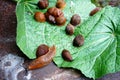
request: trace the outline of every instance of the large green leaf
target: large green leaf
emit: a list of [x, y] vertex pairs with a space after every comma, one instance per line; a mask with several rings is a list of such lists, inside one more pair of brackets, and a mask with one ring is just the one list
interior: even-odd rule
[[[72, 41], [75, 35], [71, 36], [66, 35], [65, 31], [65, 27], [70, 20], [73, 14], [79, 14], [81, 16], [82, 20], [82, 22], [88, 18], [89, 16], [89, 12], [95, 7], [91, 2], [90, 0], [83, 0], [85, 1], [77, 0], [66, 0], [66, 6], [64, 10], [63, 9], [64, 14], [67, 19], [67, 21], [65, 25], [61, 27], [53, 25], [50, 24], [46, 22], [44, 23], [40, 23], [34, 20], [33, 15], [34, 17], [34, 12], [39, 11], [45, 12], [47, 10], [38, 10], [36, 5], [39, 0], [19, 0], [18, 4], [17, 5], [16, 11], [17, 21], [18, 22], [17, 27], [17, 44], [19, 47], [23, 52], [26, 55], [31, 59], [37, 58], [36, 57], [36, 55], [35, 55], [37, 47], [41, 44], [46, 44], [50, 46], [55, 45], [57, 48], [57, 55], [55, 56], [59, 56], [62, 50], [65, 48], [69, 50], [74, 54], [76, 49], [76, 48], [72, 46]], [[57, 0], [49, 0], [49, 7], [51, 7], [55, 6]], [[60, 61], [61, 62], [64, 60]], [[59, 64], [61, 64], [60, 62]]]
[[[57, 64], [62, 67], [72, 67], [81, 70], [83, 74], [84, 74], [88, 77], [93, 78], [98, 78], [106, 74], [111, 73], [118, 71], [120, 71], [120, 10], [117, 8], [115, 8], [107, 6], [95, 15], [92, 17], [91, 17], [80, 26], [76, 29], [75, 34], [76, 35], [81, 34], [84, 36], [85, 40], [85, 42], [83, 46], [78, 48], [76, 48], [74, 55], [73, 53], [74, 59], [74, 61], [72, 62], [67, 62], [63, 61], [63, 63], [60, 56], [55, 58], [56, 65]], [[73, 51], [75, 50], [73, 49], [72, 49]], [[60, 63], [62, 64], [59, 64]]]
[[[23, 52], [25, 54], [31, 59], [35, 58], [36, 57], [35, 53], [37, 48], [40, 44], [46, 44], [50, 46], [55, 45], [57, 48], [57, 53], [54, 59], [54, 62], [60, 67], [70, 67], [78, 69], [82, 71], [82, 73], [86, 75], [87, 77], [94, 78], [94, 79], [102, 76], [108, 73], [112, 73], [120, 70], [120, 22], [120, 10], [117, 8], [107, 7], [103, 9], [95, 15], [93, 17], [87, 18], [89, 17], [89, 13], [95, 6], [88, 0], [80, 1], [82, 0], [66, 0], [67, 5], [65, 9], [63, 11], [67, 19], [67, 23], [65, 25], [61, 27], [49, 24], [48, 22], [42, 23], [36, 22], [33, 17], [34, 13], [34, 12], [39, 11], [45, 12], [47, 10], [39, 10], [35, 8], [38, 6], [34, 5], [39, 1], [37, 0], [20, 0], [17, 5], [16, 12], [18, 24], [17, 27], [17, 44], [19, 47]], [[75, 34], [73, 36], [69, 36], [65, 34], [65, 27], [68, 22], [69, 23], [71, 16], [76, 13], [81, 16], [83, 24], [76, 28]], [[77, 34], [81, 34], [85, 37], [85, 42], [83, 46], [78, 48], [72, 46], [72, 42], [74, 38]], [[71, 53], [74, 60], [75, 61], [69, 62], [67, 62], [63, 60], [61, 56], [61, 51], [64, 49], [68, 49]], [[49, 7], [54, 6], [55, 6], [56, 0], [49, 0], [50, 4]]]

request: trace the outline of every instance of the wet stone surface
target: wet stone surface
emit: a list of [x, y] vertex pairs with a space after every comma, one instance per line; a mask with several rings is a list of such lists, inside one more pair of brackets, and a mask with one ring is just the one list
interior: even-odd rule
[[[57, 67], [56, 66], [53, 62], [51, 63], [47, 66], [43, 68], [29, 71], [25, 69], [27, 68], [26, 67], [31, 60], [30, 60], [21, 52], [17, 46], [15, 41], [16, 33], [16, 22], [17, 24], [16, 20], [15, 11], [16, 3], [11, 1], [12, 0], [0, 0], [0, 80], [93, 80], [91, 79], [85, 78], [81, 73], [81, 72], [76, 70], [70, 69], [61, 69]], [[97, 80], [120, 80], [120, 72], [118, 72], [114, 74], [110, 74], [103, 77]]]

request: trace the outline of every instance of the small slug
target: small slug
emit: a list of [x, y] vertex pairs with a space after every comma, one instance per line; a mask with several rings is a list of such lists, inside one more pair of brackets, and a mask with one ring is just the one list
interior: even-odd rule
[[41, 56], [34, 60], [28, 65], [28, 69], [31, 70], [41, 68], [49, 64], [52, 60], [55, 55], [56, 51], [56, 47], [53, 45], [54, 46], [50, 47], [48, 53], [44, 54], [46, 55]]
[[47, 45], [43, 44], [42, 44], [37, 48], [36, 55], [38, 57], [39, 57], [46, 54], [47, 52], [48, 54], [49, 48]]
[[81, 22], [81, 18], [78, 14], [74, 14], [71, 19], [70, 23], [75, 26], [79, 25]]
[[60, 9], [61, 9], [65, 8], [66, 4], [67, 3], [63, 0], [57, 0], [56, 7]]
[[84, 43], [84, 37], [83, 36], [79, 34], [79, 35], [76, 36], [73, 41], [73, 46], [79, 47], [83, 45]]
[[62, 51], [62, 56], [64, 60], [68, 61], [72, 61], [73, 60], [71, 55], [69, 51], [65, 49]]
[[69, 23], [69, 25], [68, 23], [65, 30], [66, 32], [66, 34], [71, 35], [73, 35], [74, 31], [74, 26], [73, 25]]
[[89, 15], [92, 16], [102, 9], [101, 7], [97, 7], [91, 11]]
[[41, 9], [46, 9], [49, 5], [49, 1], [47, 0], [40, 0], [38, 3], [38, 7]]
[[34, 17], [36, 21], [41, 22], [45, 22], [46, 20], [44, 13], [40, 12], [35, 12]]
[[56, 17], [56, 24], [60, 26], [64, 25], [66, 22], [66, 18], [63, 16], [59, 16], [61, 17]]

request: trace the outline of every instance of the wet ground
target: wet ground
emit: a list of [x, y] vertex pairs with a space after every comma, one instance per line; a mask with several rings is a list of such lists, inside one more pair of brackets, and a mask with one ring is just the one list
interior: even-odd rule
[[[71, 69], [59, 69], [53, 62], [51, 63], [47, 66], [41, 69], [34, 70], [30, 71], [26, 70], [25, 66], [27, 65], [30, 60], [22, 53], [16, 45], [15, 39], [16, 35], [16, 20], [15, 11], [16, 3], [9, 0], [0, 0], [0, 80], [93, 80], [88, 78], [87, 78], [82, 75], [80, 71], [75, 70]], [[117, 73], [105, 75], [105, 76], [97, 80], [120, 80], [120, 72], [117, 72]]]

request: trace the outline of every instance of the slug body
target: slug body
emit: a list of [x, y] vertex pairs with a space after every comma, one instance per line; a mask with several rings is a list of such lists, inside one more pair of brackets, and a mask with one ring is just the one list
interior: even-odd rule
[[49, 64], [52, 60], [55, 55], [56, 51], [56, 47], [55, 46], [51, 46], [53, 47], [50, 47], [48, 53], [44, 54], [46, 55], [41, 56], [34, 60], [29, 64], [28, 69], [31, 70], [41, 68]]

